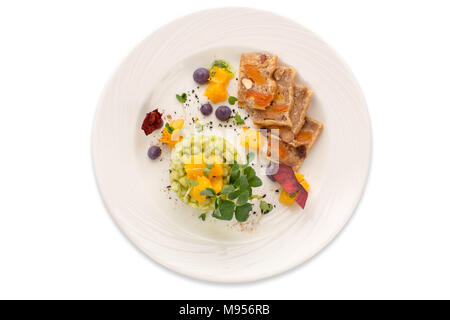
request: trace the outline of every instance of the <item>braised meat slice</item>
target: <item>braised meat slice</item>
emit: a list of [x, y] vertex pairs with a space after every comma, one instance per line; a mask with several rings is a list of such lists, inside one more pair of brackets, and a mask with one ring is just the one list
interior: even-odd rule
[[289, 144], [283, 141], [278, 137], [272, 134], [267, 134], [268, 142], [267, 155], [272, 161], [284, 164], [292, 167], [296, 171], [301, 167], [309, 152], [315, 143], [321, 132], [323, 127], [323, 124], [311, 118], [306, 117], [304, 125], [293, 142], [289, 143]]
[[275, 97], [277, 86], [275, 81], [272, 76], [277, 66], [278, 56], [271, 56], [266, 53], [249, 53], [247, 54], [242, 54], [241, 56], [239, 72], [238, 93], [238, 104], [251, 109], [263, 110], [269, 106]]
[[261, 127], [269, 128], [274, 126], [281, 127], [290, 127], [294, 124], [291, 120], [290, 115], [294, 105], [294, 90], [295, 76], [296, 72], [295, 69], [288, 67], [278, 67], [275, 71], [273, 75], [277, 85], [277, 89], [275, 97], [271, 105], [264, 110], [253, 110], [252, 115], [253, 123]]

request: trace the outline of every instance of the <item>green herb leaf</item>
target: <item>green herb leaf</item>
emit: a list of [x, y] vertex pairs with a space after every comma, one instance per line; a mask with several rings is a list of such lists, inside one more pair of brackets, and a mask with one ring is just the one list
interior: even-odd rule
[[240, 187], [241, 190], [245, 190], [249, 187], [249, 183], [246, 176], [240, 176], [237, 182], [239, 187]]
[[172, 134], [175, 129], [168, 124], [170, 123], [166, 123], [165, 126], [165, 127], [170, 135], [171, 134]]
[[249, 186], [247, 190], [249, 193], [250, 198], [252, 195], [252, 187]]
[[210, 169], [206, 168], [203, 170], [203, 174], [206, 176], [208, 176], [210, 173]]
[[241, 193], [240, 194], [237, 200], [236, 204], [239, 206], [244, 205], [249, 199], [249, 192], [246, 190]]
[[236, 171], [239, 170], [240, 166], [235, 160], [232, 166], [232, 171]]
[[260, 208], [262, 213], [265, 214], [269, 212], [273, 209], [273, 205], [264, 201], [261, 201], [260, 204]]
[[181, 103], [184, 103], [187, 99], [187, 95], [186, 93], [182, 93], [181, 95], [176, 94], [176, 96], [177, 100]]
[[213, 163], [207, 162], [206, 161], [206, 167], [209, 169], [213, 169], [211, 168], [215, 165]]
[[256, 176], [255, 176], [251, 178], [250, 178], [248, 182], [251, 187], [258, 187], [262, 185], [262, 182], [260, 178]]
[[195, 180], [191, 178], [189, 178], [188, 182], [189, 180], [189, 182], [192, 186], [196, 186], [200, 184]]
[[229, 193], [228, 195], [228, 199], [233, 200], [234, 200], [239, 197], [239, 196], [241, 192], [241, 191], [242, 190], [238, 189], [234, 191]]
[[244, 124], [245, 122], [242, 118], [238, 113], [236, 113], [234, 118], [237, 124], [240, 125]]
[[232, 167], [230, 177], [230, 182], [234, 184], [239, 178], [241, 173], [240, 171], [240, 167], [236, 162]]
[[199, 219], [202, 219], [200, 220], [205, 221], [206, 217], [206, 213], [207, 215], [206, 211], [205, 213], [203, 213], [199, 215]]
[[205, 188], [205, 189], [201, 191], [200, 195], [204, 195], [210, 197], [216, 197], [217, 195], [215, 191], [211, 188]]
[[228, 100], [229, 104], [234, 105], [238, 99], [237, 98], [233, 96], [229, 96]]
[[253, 161], [255, 157], [255, 153], [251, 152], [249, 152], [246, 157], [247, 159], [247, 164], [249, 164]]
[[250, 203], [246, 203], [246, 204], [239, 206], [236, 207], [235, 214], [236, 220], [240, 222], [244, 222], [248, 219], [249, 215], [249, 213], [252, 209], [252, 205]]
[[250, 179], [256, 176], [256, 172], [255, 171], [252, 167], [249, 166], [244, 169], [244, 173], [249, 181], [250, 181]]
[[221, 219], [222, 221], [221, 216], [222, 218], [220, 211], [218, 207], [216, 207], [212, 214], [213, 217], [217, 219]]
[[230, 193], [231, 192], [235, 189], [234, 186], [228, 185], [227, 185], [221, 190], [220, 194], [225, 195]]
[[218, 209], [220, 212], [220, 218], [217, 219], [226, 220], [230, 220], [232, 219], [235, 208], [235, 203], [229, 200], [220, 200]]

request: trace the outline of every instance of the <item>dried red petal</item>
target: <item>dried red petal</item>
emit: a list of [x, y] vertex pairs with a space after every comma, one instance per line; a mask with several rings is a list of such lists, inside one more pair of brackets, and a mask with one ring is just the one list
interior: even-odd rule
[[147, 113], [145, 118], [142, 124], [141, 128], [145, 133], [147, 135], [151, 134], [154, 131], [162, 127], [163, 124], [162, 115], [158, 110], [157, 108], [149, 113]]
[[283, 164], [279, 164], [279, 167], [277, 172], [276, 173], [272, 175], [277, 182], [282, 186], [284, 190], [290, 194], [291, 196], [293, 195], [302, 188], [303, 188], [299, 182], [298, 181], [292, 168], [289, 166]]
[[306, 201], [308, 197], [308, 193], [300, 184], [301, 188], [298, 193], [295, 199], [295, 200], [300, 207], [304, 209], [305, 207]]
[[292, 196], [297, 193], [295, 200], [299, 205], [300, 207], [304, 209], [308, 196], [308, 192], [304, 188], [298, 181], [294, 171], [291, 167], [283, 164], [279, 164], [278, 172], [272, 175], [275, 180], [281, 185], [286, 192]]

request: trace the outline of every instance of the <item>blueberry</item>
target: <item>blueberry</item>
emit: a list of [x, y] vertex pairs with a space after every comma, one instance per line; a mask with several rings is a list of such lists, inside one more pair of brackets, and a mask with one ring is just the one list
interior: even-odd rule
[[231, 114], [231, 109], [227, 106], [221, 106], [217, 108], [215, 114], [218, 119], [222, 121], [225, 121], [229, 119]]
[[204, 84], [208, 81], [209, 77], [209, 70], [205, 68], [199, 68], [194, 71], [193, 76], [194, 81], [198, 83], [199, 84]]
[[213, 110], [212, 106], [210, 105], [212, 104], [206, 103], [208, 104], [203, 104], [200, 109], [201, 113], [206, 116], [211, 114]]
[[277, 163], [271, 163], [267, 166], [266, 170], [266, 174], [269, 179], [275, 182], [276, 181], [272, 174], [274, 174], [278, 172], [278, 167], [279, 167]]
[[149, 158], [153, 160], [157, 159], [161, 154], [161, 148], [157, 146], [151, 146], [148, 150], [148, 152], [147, 153]]

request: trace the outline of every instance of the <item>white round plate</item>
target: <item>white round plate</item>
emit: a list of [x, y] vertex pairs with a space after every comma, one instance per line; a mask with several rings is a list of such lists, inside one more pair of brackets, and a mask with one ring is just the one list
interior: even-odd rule
[[[357, 82], [349, 69], [332, 49], [314, 34], [295, 22], [268, 12], [241, 8], [223, 8], [195, 13], [177, 20], [159, 29], [141, 43], [120, 66], [104, 90], [98, 108], [93, 129], [92, 148], [95, 172], [100, 192], [109, 211], [119, 227], [136, 246], [155, 261], [179, 273], [201, 279], [220, 282], [241, 282], [257, 280], [278, 274], [301, 264], [324, 248], [344, 226], [356, 208], [367, 179], [371, 156], [371, 128], [366, 103]], [[240, 54], [248, 51], [276, 53], [282, 62], [293, 66], [299, 74], [297, 80], [315, 91], [308, 114], [324, 123], [324, 130], [301, 169], [311, 186], [307, 207], [303, 210], [296, 206], [287, 207], [280, 205], [272, 212], [262, 217], [253, 230], [237, 231], [210, 220], [204, 222], [198, 219], [198, 212], [175, 200], [176, 196], [165, 188], [168, 184], [169, 152], [165, 147], [160, 161], [150, 161], [146, 154], [148, 147], [156, 142], [159, 132], [149, 136], [144, 136], [140, 126], [145, 114], [158, 107], [166, 114], [176, 112], [182, 114], [181, 107], [174, 95], [196, 87], [191, 74], [197, 67], [207, 66], [216, 58], [223, 58], [237, 68]], [[207, 101], [200, 93], [200, 101]], [[229, 92], [235, 92], [232, 84]], [[271, 183], [264, 179], [265, 186]]]

